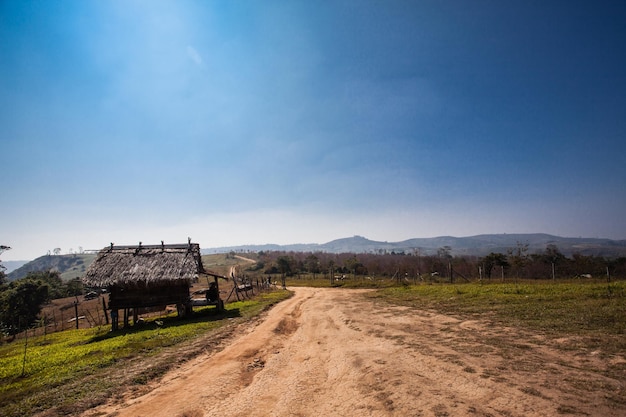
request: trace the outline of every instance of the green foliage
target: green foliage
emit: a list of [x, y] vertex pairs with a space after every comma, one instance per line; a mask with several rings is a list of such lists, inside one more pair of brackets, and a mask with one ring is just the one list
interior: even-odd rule
[[12, 282], [0, 295], [0, 321], [3, 331], [9, 334], [15, 334], [22, 329], [30, 327], [38, 318], [42, 305], [49, 300], [49, 287], [39, 279], [25, 278], [20, 280]]
[[484, 269], [485, 277], [489, 279], [492, 275], [493, 267], [498, 266], [506, 269], [510, 266], [505, 255], [501, 253], [496, 253], [492, 252], [483, 258], [482, 261]]
[[80, 278], [76, 278], [69, 281], [65, 284], [65, 295], [68, 296], [78, 296], [82, 294], [83, 294], [84, 287], [82, 282]]
[[82, 291], [82, 282], [75, 280], [65, 284], [57, 271], [46, 271], [44, 272], [31, 272], [24, 278], [12, 282], [6, 286], [0, 287], [0, 324], [4, 333], [14, 334], [32, 325], [38, 320], [42, 305], [52, 299], [61, 298], [71, 295], [80, 295]]
[[254, 272], [259, 271], [263, 271], [265, 268], [265, 262], [261, 261], [260, 261], [251, 265], [246, 268], [246, 271]]
[[292, 266], [294, 262], [293, 258], [290, 256], [279, 256], [277, 260], [276, 261], [278, 269], [282, 275], [291, 275], [292, 273]]
[[66, 287], [59, 273], [55, 271], [41, 271], [37, 272], [33, 272], [29, 273], [25, 279], [41, 282], [41, 285], [44, 285], [48, 287], [48, 298], [46, 301], [54, 299], [62, 298], [66, 296]]

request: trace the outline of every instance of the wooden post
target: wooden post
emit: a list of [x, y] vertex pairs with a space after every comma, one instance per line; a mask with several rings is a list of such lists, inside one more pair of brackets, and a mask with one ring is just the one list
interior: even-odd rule
[[106, 324], [108, 325], [109, 323], [109, 318], [107, 312], [106, 306], [106, 302], [103, 296], [102, 301], [102, 303], [105, 319]]
[[78, 310], [78, 303], [76, 300], [74, 303], [75, 315], [76, 329], [79, 329]]
[[[220, 312], [224, 310], [224, 303], [222, 299], [221, 299], [219, 287], [218, 277], [217, 276], [213, 276], [216, 288], [217, 294], [217, 299], [218, 297], [217, 304], [217, 310]], [[207, 283], [208, 281], [208, 276], [207, 278]]]

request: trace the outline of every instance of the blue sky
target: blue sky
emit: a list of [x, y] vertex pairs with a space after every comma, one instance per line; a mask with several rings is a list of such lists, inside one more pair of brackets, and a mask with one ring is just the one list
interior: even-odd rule
[[371, 239], [393, 241], [429, 236], [543, 232], [566, 236], [626, 238], [626, 4], [622, 1], [253, 1], [4, 1], [0, 2], [0, 174], [1, 178], [0, 243], [13, 247], [1, 259], [33, 259], [59, 246], [63, 253], [115, 244], [185, 242], [188, 236], [205, 247], [258, 243], [320, 243], [357, 234]]

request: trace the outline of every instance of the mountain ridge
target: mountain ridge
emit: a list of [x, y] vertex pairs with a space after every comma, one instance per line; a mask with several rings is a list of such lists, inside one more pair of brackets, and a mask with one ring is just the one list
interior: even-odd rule
[[451, 256], [484, 256], [492, 252], [499, 253], [506, 253], [520, 245], [528, 245], [528, 254], [544, 252], [548, 245], [555, 245], [563, 255], [568, 256], [575, 254], [612, 257], [626, 256], [626, 240], [615, 240], [603, 238], [562, 237], [543, 233], [531, 233], [529, 234], [484, 234], [464, 237], [442, 236], [427, 238], [413, 238], [398, 242], [376, 241], [357, 235], [347, 238], [339, 238], [323, 244], [312, 243], [308, 244], [303, 243], [282, 245], [274, 244], [228, 246], [202, 249], [202, 254], [220, 253], [234, 251], [269, 251], [320, 252], [339, 253], [343, 252], [366, 253], [414, 253], [418, 252], [423, 255], [435, 255], [440, 248], [449, 247]]

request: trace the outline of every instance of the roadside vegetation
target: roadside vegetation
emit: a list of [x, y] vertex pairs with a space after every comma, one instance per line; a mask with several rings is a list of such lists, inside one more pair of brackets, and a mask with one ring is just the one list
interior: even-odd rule
[[110, 333], [108, 326], [88, 329], [70, 330], [0, 345], [0, 415], [8, 417], [31, 415], [44, 410], [55, 409], [58, 415], [75, 413], [94, 406], [115, 395], [118, 388], [127, 385], [141, 385], [158, 377], [173, 367], [212, 347], [229, 328], [254, 316], [290, 295], [286, 290], [261, 293], [253, 299], [228, 304], [224, 313], [216, 313], [214, 307], [206, 307], [195, 311], [192, 318], [183, 320], [173, 316], [150, 319], [138, 326]]

